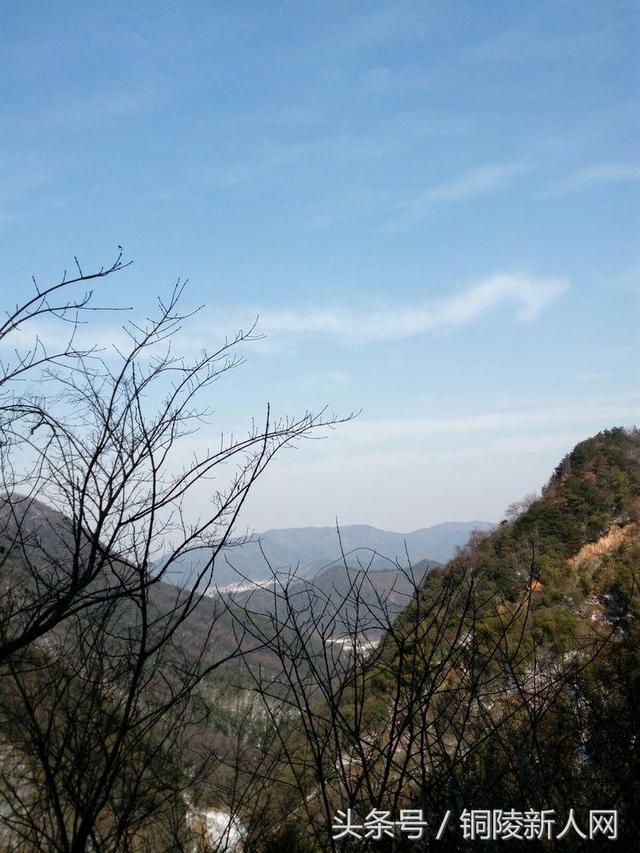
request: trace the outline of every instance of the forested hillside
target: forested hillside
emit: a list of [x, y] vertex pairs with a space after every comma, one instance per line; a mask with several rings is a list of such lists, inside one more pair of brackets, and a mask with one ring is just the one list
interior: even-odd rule
[[[463, 838], [460, 817], [471, 808], [521, 814], [533, 810], [552, 812], [560, 833], [572, 808], [578, 827], [587, 827], [590, 809], [617, 810], [620, 849], [637, 850], [639, 833], [640, 703], [639, 598], [640, 432], [614, 428], [582, 442], [560, 462], [541, 494], [513, 505], [497, 529], [477, 534], [446, 566], [390, 564], [385, 573], [343, 562], [312, 581], [276, 574], [270, 586], [227, 598], [199, 598], [193, 611], [188, 604], [190, 592], [151, 578], [142, 609], [131, 581], [119, 597], [112, 593], [133, 568], [120, 558], [108, 558], [102, 574], [86, 587], [85, 609], [58, 622], [53, 630], [5, 661], [0, 706], [0, 784], [4, 800], [1, 839], [7, 850], [65, 849], [64, 832], [77, 832], [88, 807], [95, 809], [96, 850], [175, 850], [320, 853], [326, 850], [435, 850], [492, 849], [502, 842]], [[3, 517], [3, 592], [13, 601], [47, 603], [39, 587], [64, 573], [71, 529], [64, 516], [32, 502], [29, 515], [19, 517], [20, 549], [9, 517]], [[335, 838], [346, 809], [361, 829], [372, 814], [385, 815], [388, 831]], [[425, 818], [420, 838], [408, 838], [397, 818], [411, 810]], [[510, 846], [546, 850], [551, 840], [514, 837]], [[574, 831], [561, 839], [566, 850], [581, 850], [584, 839]], [[594, 836], [589, 849], [606, 849], [611, 841]], [[450, 817], [437, 842], [434, 837], [446, 814]], [[96, 800], [107, 778], [109, 795]]]
[[[288, 739], [276, 776], [288, 806], [281, 806], [270, 846], [255, 848], [276, 850], [285, 836], [302, 850], [349, 849], [396, 850], [471, 849], [475, 843], [462, 837], [459, 819], [465, 809], [516, 810], [551, 810], [560, 833], [572, 808], [577, 824], [587, 825], [590, 809], [616, 810], [621, 849], [637, 850], [639, 834], [640, 706], [639, 594], [640, 433], [613, 428], [581, 443], [558, 464], [541, 496], [520, 503], [494, 532], [476, 537], [452, 562], [429, 573], [402, 614], [390, 624], [377, 651], [362, 654], [350, 669], [335, 666], [331, 683], [305, 643], [304, 627], [279, 655], [285, 664], [291, 651], [309, 668], [304, 676], [288, 674], [281, 680], [289, 692]], [[382, 810], [393, 823], [401, 809], [423, 809], [427, 826], [419, 843], [394, 829], [375, 840], [357, 832], [335, 841], [330, 827], [338, 811], [350, 808], [359, 825], [375, 809]], [[518, 841], [517, 833], [510, 844], [528, 849], [549, 846], [541, 838]], [[561, 839], [565, 849], [582, 849], [583, 837], [571, 832]], [[433, 840], [441, 819], [449, 810], [452, 817], [439, 842]], [[292, 787], [298, 787], [304, 795], [290, 821]], [[475, 841], [479, 849], [499, 848], [501, 841]], [[594, 836], [590, 850], [612, 842]], [[278, 799], [271, 788], [268, 801], [273, 810]]]

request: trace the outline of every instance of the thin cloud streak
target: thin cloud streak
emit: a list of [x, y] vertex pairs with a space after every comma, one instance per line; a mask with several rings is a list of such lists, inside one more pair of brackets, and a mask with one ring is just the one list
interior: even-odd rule
[[[329, 340], [346, 345], [365, 345], [406, 339], [430, 334], [452, 332], [481, 321], [493, 312], [503, 308], [510, 309], [514, 323], [534, 323], [549, 306], [570, 288], [566, 278], [539, 278], [526, 274], [500, 274], [479, 281], [463, 290], [430, 303], [382, 307], [375, 310], [363, 310], [340, 308], [317, 308], [273, 310], [238, 309], [213, 323], [207, 322], [206, 327], [196, 326], [181, 343], [184, 354], [188, 355], [211, 347], [216, 335], [219, 341], [241, 329], [247, 329], [257, 319], [256, 334], [266, 336], [252, 345], [260, 350], [270, 352], [302, 337]], [[78, 346], [97, 346], [106, 357], [131, 344], [124, 326], [88, 327], [82, 325], [77, 329], [75, 341]], [[58, 324], [42, 322], [26, 330], [17, 330], [0, 342], [0, 348], [17, 348], [33, 345], [36, 335], [42, 344], [50, 347], [59, 341], [60, 330]]]
[[497, 411], [448, 417], [431, 417], [407, 419], [386, 419], [374, 420], [356, 419], [353, 423], [343, 426], [333, 441], [333, 450], [342, 446], [352, 453], [354, 448], [361, 448], [365, 451], [373, 447], [385, 448], [390, 446], [421, 447], [425, 441], [431, 441], [436, 438], [453, 439], [471, 438], [472, 444], [476, 447], [480, 435], [496, 436], [502, 433], [510, 433], [515, 437], [529, 442], [531, 436], [530, 430], [538, 431], [542, 427], [542, 434], [566, 424], [583, 424], [587, 422], [620, 423], [632, 424], [637, 418], [638, 396], [608, 401], [590, 406], [576, 406], [536, 407], [511, 411]]
[[599, 186], [640, 181], [640, 165], [620, 163], [616, 164], [611, 163], [595, 165], [578, 171], [571, 175], [563, 182], [554, 187], [549, 188], [544, 194], [548, 196], [559, 196]]
[[110, 89], [78, 91], [59, 98], [38, 109], [17, 113], [11, 117], [2, 119], [2, 128], [6, 131], [38, 132], [51, 131], [80, 132], [93, 129], [104, 124], [136, 117], [155, 108], [167, 98], [167, 93], [146, 84], [118, 90]]
[[534, 322], [549, 305], [569, 289], [568, 280], [560, 278], [536, 278], [529, 275], [503, 274], [484, 279], [460, 292], [432, 304], [394, 307], [372, 311], [337, 310], [321, 309], [270, 311], [261, 313], [259, 327], [269, 335], [278, 336], [285, 335], [327, 338], [347, 343], [367, 344], [403, 339], [431, 333], [460, 329], [482, 319], [492, 311], [504, 306], [511, 307], [516, 322]]
[[468, 170], [449, 180], [431, 187], [421, 193], [398, 204], [398, 217], [390, 226], [390, 230], [399, 231], [409, 227], [440, 205], [466, 201], [504, 190], [516, 182], [518, 178], [530, 171], [533, 167], [531, 163], [524, 161], [517, 162], [489, 163], [480, 165]]
[[515, 179], [532, 169], [530, 163], [507, 163], [485, 164], [470, 170], [449, 181], [433, 187], [424, 194], [424, 199], [429, 202], [443, 201], [448, 202], [466, 200], [502, 189], [513, 183]]

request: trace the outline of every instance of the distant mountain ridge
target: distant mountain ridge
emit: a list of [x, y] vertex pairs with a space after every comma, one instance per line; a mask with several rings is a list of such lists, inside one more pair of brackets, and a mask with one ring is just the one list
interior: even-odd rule
[[[359, 562], [377, 570], [390, 568], [390, 561], [396, 560], [402, 565], [407, 565], [407, 554], [412, 565], [426, 559], [437, 562], [446, 562], [455, 555], [456, 549], [465, 545], [473, 531], [489, 532], [496, 527], [495, 523], [474, 520], [461, 522], [445, 522], [406, 533], [387, 531], [365, 524], [346, 525], [340, 528], [340, 539], [336, 527], [312, 527], [273, 529], [255, 535], [248, 541], [230, 546], [217, 561], [213, 581], [217, 587], [237, 582], [244, 576], [259, 581], [271, 575], [265, 556], [275, 570], [294, 569], [303, 577], [312, 577], [319, 571], [341, 559], [341, 546], [350, 564], [356, 566]], [[208, 557], [207, 552], [203, 550], [187, 555], [179, 565], [173, 568], [166, 579], [176, 584], [189, 583], [189, 579]]]

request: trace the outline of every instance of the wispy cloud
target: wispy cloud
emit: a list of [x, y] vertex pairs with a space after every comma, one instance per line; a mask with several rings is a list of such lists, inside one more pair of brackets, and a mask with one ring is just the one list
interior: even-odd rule
[[[257, 331], [267, 337], [253, 345], [258, 351], [271, 352], [302, 338], [309, 339], [330, 340], [343, 345], [367, 345], [457, 330], [478, 322], [499, 309], [508, 309], [515, 323], [530, 323], [538, 319], [544, 311], [570, 287], [565, 278], [543, 278], [514, 273], [497, 275], [483, 279], [456, 293], [427, 303], [382, 306], [372, 310], [338, 307], [318, 307], [261, 310], [255, 307], [238, 308], [212, 322], [207, 320], [206, 327], [193, 326], [188, 337], [181, 341], [181, 349], [185, 356], [211, 347], [212, 335], [217, 335], [219, 340], [241, 328], [245, 329], [258, 317]], [[97, 327], [81, 325], [76, 332], [75, 343], [78, 347], [96, 346], [107, 357], [128, 346], [131, 341], [122, 326]], [[58, 324], [42, 322], [27, 329], [15, 332], [0, 342], [0, 347], [19, 348], [33, 345], [36, 335], [42, 346], [51, 347], [59, 344], [60, 330]]]
[[428, 31], [428, 22], [423, 11], [419, 14], [410, 3], [398, 2], [368, 10], [354, 19], [354, 26], [345, 33], [343, 38], [347, 39], [353, 48], [368, 48], [389, 42], [409, 39], [413, 40], [422, 38]]
[[[552, 403], [548, 398], [522, 400], [519, 407], [427, 417], [368, 420], [362, 417], [341, 426], [326, 442], [313, 442], [303, 453], [283, 459], [265, 488], [254, 526], [264, 530], [282, 523], [274, 510], [278, 497], [285, 489], [295, 516], [294, 524], [327, 523], [337, 515], [343, 525], [364, 520], [388, 529], [412, 529], [449, 518], [502, 518], [505, 506], [525, 494], [541, 488], [556, 462], [580, 440], [602, 429], [637, 421], [638, 395], [623, 395], [607, 399], [576, 397]], [[336, 491], [335, 482], [344, 486]]]
[[549, 196], [561, 195], [605, 185], [640, 181], [640, 165], [624, 163], [609, 163], [590, 166], [575, 172], [556, 185], [549, 188], [544, 194]]
[[412, 224], [439, 205], [469, 200], [506, 189], [524, 174], [532, 170], [532, 163], [520, 161], [516, 162], [493, 163], [483, 164], [468, 170], [442, 183], [434, 185], [423, 192], [401, 202], [397, 207], [399, 215], [393, 226], [393, 230], [399, 230]]
[[117, 90], [107, 88], [98, 90], [76, 91], [57, 98], [37, 109], [16, 114], [2, 121], [2, 128], [27, 132], [63, 129], [69, 131], [81, 131], [94, 128], [105, 123], [131, 118], [151, 109], [166, 99], [166, 92], [161, 93], [145, 84]]
[[373, 141], [362, 134], [341, 133], [317, 136], [314, 140], [295, 141], [280, 139], [271, 139], [268, 143], [245, 152], [244, 156], [233, 153], [226, 157], [220, 156], [215, 164], [203, 168], [198, 176], [204, 184], [219, 187], [231, 187], [244, 185], [280, 174], [286, 169], [290, 175], [297, 170], [306, 173], [340, 167], [347, 163], [376, 160], [388, 151], [389, 144]]
[[512, 307], [514, 319], [518, 322], [530, 322], [536, 320], [547, 307], [567, 290], [570, 284], [563, 278], [538, 278], [524, 274], [503, 274], [484, 279], [457, 293], [429, 304], [409, 305], [366, 311], [315, 308], [304, 310], [267, 311], [260, 314], [260, 327], [268, 334], [278, 337], [284, 335], [302, 336], [334, 339], [340, 342], [364, 344], [401, 339], [441, 331], [458, 329], [480, 320], [494, 310], [504, 306]]
[[379, 95], [390, 95], [405, 94], [409, 92], [424, 91], [434, 87], [438, 79], [433, 73], [417, 72], [409, 72], [386, 67], [376, 67], [367, 70], [358, 79], [360, 90], [366, 94]]
[[371, 447], [422, 445], [427, 441], [440, 437], [450, 440], [465, 436], [471, 438], [475, 446], [480, 435], [494, 436], [505, 433], [530, 440], [531, 432], [542, 428], [542, 434], [572, 424], [591, 422], [632, 424], [637, 416], [638, 394], [588, 404], [577, 401], [572, 405], [545, 406], [542, 402], [530, 408], [523, 408], [506, 411], [494, 411], [453, 416], [416, 418], [412, 419], [390, 419], [370, 420], [359, 418], [342, 429], [341, 433], [334, 443], [360, 447], [366, 450]]
[[126, 117], [138, 113], [152, 105], [157, 101], [156, 93], [146, 88], [138, 88], [127, 91], [114, 91], [98, 93], [92, 93], [87, 97], [70, 100], [60, 107], [59, 111], [55, 114], [58, 121], [65, 124], [70, 123], [77, 125], [82, 123], [91, 125], [95, 122], [117, 118]]
[[[0, 350], [21, 353], [35, 347], [41, 348], [48, 352], [57, 352], [68, 344], [79, 351], [92, 349], [106, 357], [113, 355], [118, 351], [125, 352], [130, 348], [132, 339], [122, 325], [96, 326], [80, 320], [77, 327], [51, 319], [41, 318], [13, 330], [0, 341]], [[154, 354], [158, 351], [157, 347]]]
[[462, 201], [502, 189], [510, 185], [519, 177], [531, 169], [531, 165], [525, 161], [515, 163], [503, 163], [485, 164], [467, 171], [451, 180], [433, 187], [424, 194], [424, 198], [429, 202], [452, 201]]

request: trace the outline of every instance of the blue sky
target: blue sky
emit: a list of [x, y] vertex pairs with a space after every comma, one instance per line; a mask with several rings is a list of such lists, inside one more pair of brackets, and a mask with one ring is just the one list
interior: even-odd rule
[[[245, 523], [257, 527], [363, 522], [404, 531], [447, 519], [498, 518], [508, 503], [541, 486], [555, 463], [575, 442], [603, 427], [638, 421], [638, 368], [640, 177], [639, 129], [640, 33], [638, 6], [630, 2], [578, 2], [210, 3], [26, 3], [0, 3], [0, 225], [4, 295], [12, 298], [28, 288], [32, 274], [49, 281], [77, 254], [86, 267], [104, 264], [120, 243], [135, 265], [108, 283], [109, 302], [144, 310], [180, 276], [191, 279], [187, 302], [206, 306], [185, 337], [185, 348], [212, 343], [259, 314], [267, 339], [248, 350], [249, 361], [213, 400], [220, 428], [238, 430], [269, 401], [282, 414], [329, 404], [339, 412], [362, 409], [359, 420], [282, 457], [256, 490]], [[92, 329], [100, 341], [117, 334], [116, 319]]]

